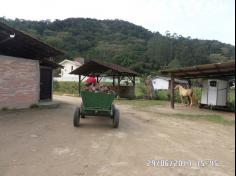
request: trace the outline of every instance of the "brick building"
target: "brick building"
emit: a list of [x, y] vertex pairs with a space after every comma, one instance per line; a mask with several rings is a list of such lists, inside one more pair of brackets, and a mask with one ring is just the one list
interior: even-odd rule
[[0, 22], [0, 109], [5, 108], [25, 108], [29, 107], [34, 104], [36, 104], [41, 100], [46, 100], [44, 99], [52, 100], [52, 70], [60, 66], [53, 61], [59, 56], [63, 54], [61, 52], [38, 40], [22, 32], [12, 28]]

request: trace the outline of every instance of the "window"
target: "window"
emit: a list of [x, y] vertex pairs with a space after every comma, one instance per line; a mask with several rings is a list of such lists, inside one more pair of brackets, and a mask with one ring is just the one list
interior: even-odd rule
[[217, 81], [210, 81], [209, 84], [211, 87], [217, 87]]

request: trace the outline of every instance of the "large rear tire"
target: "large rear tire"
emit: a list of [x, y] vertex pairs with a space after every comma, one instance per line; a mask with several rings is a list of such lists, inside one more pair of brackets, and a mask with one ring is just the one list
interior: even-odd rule
[[77, 106], [74, 113], [74, 117], [73, 121], [74, 127], [79, 127], [80, 121], [80, 108], [78, 107]]
[[[83, 105], [83, 103], [81, 103], [80, 107], [80, 111], [82, 109]], [[85, 115], [81, 114], [81, 118], [86, 118]]]
[[113, 126], [114, 128], [118, 128], [119, 127], [119, 123], [120, 113], [118, 109], [116, 108], [114, 108], [114, 112], [113, 121]]

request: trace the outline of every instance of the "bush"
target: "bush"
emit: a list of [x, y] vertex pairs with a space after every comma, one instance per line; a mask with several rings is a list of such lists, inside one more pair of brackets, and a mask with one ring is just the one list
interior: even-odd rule
[[[159, 100], [169, 101], [170, 99], [170, 90], [157, 90], [159, 91], [155, 91], [155, 97]], [[201, 88], [193, 88], [194, 100], [193, 99], [194, 103], [194, 104], [198, 104], [199, 100], [200, 102], [201, 96]], [[181, 99], [179, 93], [179, 91], [175, 91], [175, 102], [180, 103], [181, 103]], [[188, 103], [188, 99], [186, 98], [182, 99], [184, 100], [184, 103]]]
[[228, 105], [230, 109], [230, 110], [235, 112], [235, 89], [231, 89], [230, 91], [229, 89], [228, 98]]
[[[181, 99], [180, 96], [179, 91], [175, 91], [175, 102], [177, 103], [181, 103]], [[187, 104], [187, 98], [183, 98], [185, 104], [186, 102]]]
[[157, 100], [162, 100], [169, 101], [170, 99], [170, 92], [167, 90], [157, 90], [159, 91], [155, 91], [155, 96]]
[[[61, 82], [57, 81], [54, 81], [53, 86], [53, 91], [56, 92], [62, 93], [73, 94], [78, 94], [78, 82], [66, 81]], [[82, 83], [81, 86], [81, 90], [83, 86], [83, 85]]]
[[194, 103], [197, 104], [201, 101], [202, 89], [198, 87], [194, 87], [196, 88], [193, 88], [194, 99]]
[[[157, 100], [170, 101], [171, 96], [170, 94], [170, 90], [159, 90], [155, 91], [155, 96]], [[181, 103], [181, 99], [178, 91], [175, 91], [175, 102], [180, 103]], [[184, 100], [185, 102], [185, 99]]]
[[135, 89], [135, 94], [136, 98], [141, 98], [145, 97], [146, 93], [147, 95], [146, 87], [143, 82], [144, 81], [140, 81], [140, 83], [138, 84], [136, 84]]

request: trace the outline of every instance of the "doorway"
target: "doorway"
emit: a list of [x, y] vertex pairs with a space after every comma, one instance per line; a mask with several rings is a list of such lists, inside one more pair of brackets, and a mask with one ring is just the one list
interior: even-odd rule
[[48, 67], [40, 67], [40, 100], [51, 100], [52, 98], [52, 68]]

